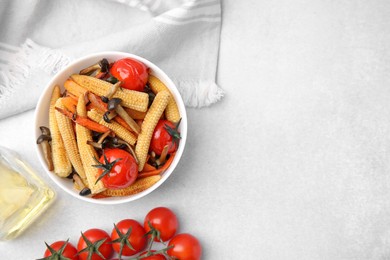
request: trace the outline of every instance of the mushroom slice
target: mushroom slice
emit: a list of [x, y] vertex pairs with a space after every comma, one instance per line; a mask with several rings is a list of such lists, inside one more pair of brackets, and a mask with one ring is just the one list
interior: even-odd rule
[[122, 83], [123, 82], [119, 81], [118, 82], [112, 85], [108, 91], [106, 95], [102, 96], [102, 100], [107, 103], [112, 97], [120, 87]]
[[160, 156], [156, 161], [158, 166], [159, 166], [163, 165], [166, 161], [166, 156], [167, 158], [169, 146], [167, 145], [165, 145]]
[[91, 194], [91, 190], [89, 188], [85, 186], [84, 182], [83, 182], [78, 174], [74, 174], [73, 176], [73, 180], [74, 182], [75, 188], [80, 190], [79, 195], [84, 196], [90, 195]]
[[51, 141], [51, 136], [49, 128], [42, 126], [40, 128], [42, 134], [39, 136], [36, 142], [41, 146], [43, 151], [45, 160], [47, 164], [49, 171], [53, 171], [54, 170], [54, 166], [52, 157], [52, 153], [51, 146], [49, 142]]
[[118, 115], [124, 120], [135, 133], [139, 134], [141, 130], [140, 126], [134, 121], [127, 112], [121, 105], [122, 100], [119, 98], [113, 98], [108, 101], [108, 105], [107, 107], [109, 111], [113, 111], [115, 110]]
[[89, 140], [88, 139], [87, 144], [93, 146], [95, 148], [99, 149], [103, 149], [103, 145], [102, 143], [94, 142]]
[[105, 112], [103, 116], [104, 121], [108, 123], [111, 123], [111, 120], [118, 114], [114, 111], [109, 111], [109, 110]]
[[79, 74], [84, 75], [89, 75], [93, 73], [94, 72], [96, 72], [96, 74], [100, 72], [108, 72], [109, 67], [109, 63], [108, 63], [107, 59], [104, 58], [97, 63], [90, 66], [86, 68], [81, 70], [79, 73]]
[[126, 145], [127, 148], [134, 158], [137, 164], [139, 164], [139, 161], [133, 148], [131, 145], [123, 140], [117, 138], [113, 138], [113, 141], [114, 145]]
[[122, 99], [118, 98], [113, 98], [109, 100], [107, 104], [107, 109], [110, 110], [114, 110], [119, 106], [122, 101]]

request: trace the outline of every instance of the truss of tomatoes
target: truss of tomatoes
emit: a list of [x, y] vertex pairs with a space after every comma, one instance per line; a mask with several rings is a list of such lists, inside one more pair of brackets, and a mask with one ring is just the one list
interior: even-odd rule
[[[41, 260], [67, 259], [74, 260], [126, 259], [127, 260], [133, 259], [158, 260], [171, 260], [175, 259], [184, 260], [197, 260], [201, 259], [202, 253], [202, 248], [198, 239], [194, 236], [188, 233], [177, 233], [179, 225], [178, 219], [175, 213], [170, 209], [166, 207], [157, 207], [148, 212], [144, 219], [143, 225], [134, 219], [123, 219], [115, 224], [110, 233], [102, 229], [94, 228], [82, 232], [76, 247], [69, 240], [60, 240], [50, 244], [45, 243], [47, 248]], [[156, 243], [163, 245], [163, 249], [155, 250], [153, 248]]]

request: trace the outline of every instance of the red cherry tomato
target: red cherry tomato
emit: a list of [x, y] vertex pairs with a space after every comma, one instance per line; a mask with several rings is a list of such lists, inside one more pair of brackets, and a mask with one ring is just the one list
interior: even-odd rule
[[[135, 254], [141, 251], [145, 247], [147, 242], [145, 234], [146, 233], [142, 225], [136, 221], [131, 219], [124, 219], [116, 224], [116, 228], [114, 227], [111, 234], [112, 246], [114, 250], [118, 253], [120, 252], [122, 246], [122, 256], [130, 256]], [[128, 242], [133, 248], [132, 250], [127, 244]], [[126, 233], [130, 231], [130, 233]]]
[[132, 90], [143, 91], [146, 84], [148, 80], [149, 74], [149, 70], [143, 63], [131, 58], [124, 58], [114, 62], [110, 70], [111, 75], [112, 75], [120, 81], [122, 81], [121, 87]]
[[[165, 207], [158, 207], [151, 210], [146, 216], [144, 220], [144, 227], [146, 232], [148, 232], [152, 229], [151, 226], [158, 231], [161, 240], [166, 241], [174, 236], [178, 228], [178, 220], [174, 212], [169, 209]], [[154, 241], [159, 241], [158, 237], [155, 235]]]
[[111, 149], [105, 149], [103, 154], [99, 160], [101, 164], [97, 166], [99, 169], [99, 176], [103, 176], [101, 179], [106, 188], [114, 189], [125, 188], [131, 185], [136, 179], [138, 175], [138, 166], [133, 156], [129, 153], [124, 150], [117, 148]]
[[[83, 234], [79, 239], [78, 243], [77, 248], [79, 252], [79, 259], [84, 260], [89, 259], [90, 250], [89, 249], [94, 246], [93, 251], [91, 251], [92, 255], [91, 260], [97, 260], [108, 259], [113, 255], [113, 250], [111, 244], [111, 239], [108, 233], [103, 230], [99, 229], [89, 229], [83, 233]], [[89, 241], [91, 245], [85, 241], [85, 239]]]
[[[76, 254], [78, 253], [76, 248], [70, 243], [66, 241], [58, 241], [53, 243], [46, 249], [46, 250], [44, 254], [45, 259], [60, 259], [67, 258], [71, 260], [79, 260], [79, 256]], [[55, 250], [55, 253], [52, 253], [51, 250]]]
[[197, 260], [201, 259], [202, 252], [202, 248], [198, 240], [198, 239], [191, 235], [186, 233], [182, 233], [175, 236], [171, 239], [167, 247], [174, 246], [168, 250], [167, 253], [170, 256], [174, 257], [175, 259], [186, 260]]
[[167, 120], [159, 120], [159, 121], [156, 126], [154, 132], [152, 136], [151, 144], [150, 146], [152, 151], [154, 151], [157, 155], [161, 155], [162, 152], [165, 146], [168, 145], [168, 152], [169, 154], [174, 152], [177, 150], [180, 138], [180, 133], [177, 128], [178, 128], [178, 125], [175, 125], [171, 122]]
[[[165, 260], [167, 259], [163, 256], [165, 255], [159, 254], [155, 254], [157, 255], [153, 255], [146, 257], [142, 258], [142, 260]], [[146, 252], [145, 252], [140, 255], [142, 256], [147, 254], [147, 252]], [[155, 250], [151, 250], [151, 252], [155, 252]]]

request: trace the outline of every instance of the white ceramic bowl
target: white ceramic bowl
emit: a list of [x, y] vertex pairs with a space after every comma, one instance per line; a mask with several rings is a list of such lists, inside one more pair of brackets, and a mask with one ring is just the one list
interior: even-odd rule
[[148, 194], [159, 187], [171, 174], [177, 165], [182, 155], [186, 143], [187, 131], [187, 119], [185, 107], [182, 99], [175, 85], [172, 81], [163, 71], [150, 61], [132, 54], [120, 52], [102, 52], [83, 57], [73, 62], [54, 76], [45, 88], [38, 102], [35, 113], [35, 137], [37, 138], [41, 133], [39, 129], [40, 126], [49, 126], [48, 117], [49, 119], [49, 107], [50, 99], [53, 87], [57, 84], [61, 87], [69, 76], [75, 73], [79, 73], [80, 70], [98, 62], [101, 59], [106, 58], [110, 62], [127, 57], [135, 59], [142, 62], [150, 68], [150, 73], [156, 76], [168, 87], [176, 101], [182, 118], [180, 125], [181, 139], [177, 152], [173, 161], [167, 170], [163, 173], [162, 177], [155, 185], [144, 191], [134, 195], [122, 197], [115, 197], [96, 199], [88, 197], [80, 196], [78, 191], [74, 189], [72, 181], [66, 178], [62, 178], [49, 171], [45, 162], [41, 148], [37, 145], [37, 151], [39, 159], [46, 172], [53, 181], [66, 192], [79, 199], [90, 202], [100, 204], [117, 204], [132, 201], [140, 198]]

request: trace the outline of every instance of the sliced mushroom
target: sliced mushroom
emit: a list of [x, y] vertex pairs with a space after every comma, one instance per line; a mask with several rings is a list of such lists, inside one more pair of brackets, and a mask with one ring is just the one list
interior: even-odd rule
[[126, 111], [121, 105], [117, 105], [117, 106], [115, 110], [125, 121], [135, 133], [139, 134], [141, 132], [141, 128], [140, 127], [135, 120], [130, 117], [130, 116]]
[[118, 79], [112, 76], [110, 76], [106, 79], [104, 80], [108, 82], [110, 82], [108, 83], [114, 84], [118, 82]]
[[148, 95], [149, 99], [148, 104], [148, 108], [150, 107], [153, 102], [156, 95], [151, 89], [149, 85], [147, 84], [146, 83], [144, 90]]
[[109, 102], [109, 98], [108, 98], [105, 96], [101, 96], [101, 100], [105, 103], [108, 103]]
[[100, 149], [104, 149], [106, 145], [106, 143], [104, 142], [106, 139], [111, 133], [111, 131], [106, 131], [108, 132], [103, 133], [99, 138], [97, 142], [96, 142], [89, 140], [88, 139], [87, 144], [91, 145], [95, 148]]
[[125, 145], [134, 158], [137, 164], [139, 164], [139, 162], [135, 152], [132, 146], [126, 142], [122, 140], [117, 138], [113, 138], [113, 140], [114, 144], [119, 145]]
[[75, 184], [76, 187], [80, 189], [79, 195], [84, 196], [90, 195], [91, 194], [91, 190], [87, 187], [85, 186], [84, 182], [83, 182], [78, 174], [74, 174], [73, 176], [73, 180]]
[[111, 131], [108, 131], [106, 132], [100, 136], [99, 141], [98, 139], [98, 143], [103, 143], [103, 142], [111, 133]]
[[118, 83], [113, 84], [109, 90], [106, 95], [102, 96], [102, 100], [107, 103], [112, 97], [115, 93], [120, 87], [122, 83], [121, 81], [116, 82]]
[[101, 69], [101, 71], [104, 72], [108, 72], [109, 68], [109, 63], [107, 59], [105, 58], [104, 58], [99, 62]]
[[150, 154], [149, 160], [151, 164], [157, 168], [158, 166], [155, 152], [153, 151], [151, 151]]
[[101, 69], [98, 63], [96, 64], [95, 64], [80, 71], [79, 74], [82, 75], [90, 75], [92, 73], [97, 71], [97, 70], [101, 71], [99, 70]]
[[42, 134], [38, 137], [37, 142], [42, 148], [44, 155], [45, 160], [47, 164], [49, 171], [53, 171], [54, 170], [54, 166], [52, 156], [51, 146], [49, 142], [51, 141], [51, 136], [49, 128], [42, 126], [40, 128]]
[[109, 63], [108, 63], [107, 59], [104, 58], [97, 63], [90, 66], [86, 68], [81, 70], [79, 73], [79, 74], [84, 75], [89, 75], [95, 72], [95, 74], [99, 73], [100, 72], [108, 72], [109, 67]]
[[114, 111], [106, 111], [103, 116], [104, 121], [108, 123], [111, 123], [111, 120], [118, 114]]
[[86, 187], [82, 189], [79, 193], [79, 195], [83, 196], [87, 196], [91, 194], [91, 190], [88, 188]]
[[156, 161], [157, 165], [159, 166], [163, 165], [166, 161], [167, 156], [168, 154], [169, 146], [167, 145], [165, 145], [162, 151], [160, 156]]
[[40, 131], [41, 129], [42, 134], [51, 136], [51, 133], [49, 128], [44, 126], [40, 126]]
[[89, 140], [88, 139], [87, 144], [93, 146], [95, 148], [99, 149], [103, 149], [103, 145], [102, 143], [94, 142]]
[[106, 132], [100, 137], [98, 142], [88, 141], [86, 142], [90, 145], [98, 149], [113, 148], [118, 148], [127, 150], [134, 158], [137, 164], [139, 163], [133, 147], [128, 143], [116, 137], [111, 137], [108, 135], [112, 132]]
[[80, 176], [76, 173], [75, 172], [72, 176], [74, 184], [76, 185], [74, 186], [80, 190], [82, 190], [85, 186], [84, 182], [81, 180]]
[[119, 106], [122, 101], [122, 99], [118, 98], [113, 98], [108, 101], [107, 109], [110, 110], [114, 110]]
[[36, 142], [38, 143], [36, 144], [43, 144], [41, 143], [45, 141], [50, 142], [52, 140], [51, 136], [47, 135], [41, 134], [38, 138]]
[[118, 98], [113, 98], [108, 101], [108, 105], [107, 107], [109, 111], [114, 110], [118, 113], [117, 114], [121, 116], [129, 126], [135, 133], [139, 134], [141, 130], [140, 126], [133, 120], [127, 112], [120, 104], [122, 101], [122, 99]]

